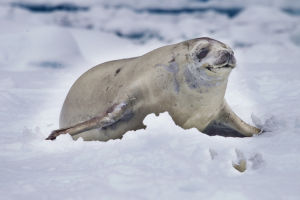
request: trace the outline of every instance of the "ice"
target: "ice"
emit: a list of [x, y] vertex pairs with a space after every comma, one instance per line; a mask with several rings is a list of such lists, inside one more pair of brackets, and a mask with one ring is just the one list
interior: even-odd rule
[[[299, 68], [300, 42], [300, 4], [298, 0], [273, 0], [259, 1], [230, 0], [226, 1], [212, 0], [190, 1], [186, 0], [170, 1], [164, 0], [142, 1], [133, 0], [121, 1], [88, 0], [84, 1], [54, 0], [17, 1], [3, 0], [0, 4], [0, 175], [0, 199], [263, 199], [298, 199], [300, 195], [299, 187], [300, 171], [300, 117], [299, 104], [300, 72]], [[213, 37], [230, 45], [235, 52], [238, 67], [231, 74], [226, 93], [226, 100], [235, 112], [248, 123], [257, 125], [266, 131], [262, 135], [250, 138], [235, 138], [205, 135], [195, 129], [185, 130], [175, 125], [168, 113], [162, 113], [158, 116], [152, 114], [143, 119], [147, 129], [127, 132], [122, 139], [105, 142], [85, 142], [80, 139], [74, 142], [69, 135], [61, 135], [54, 141], [43, 140], [58, 126], [59, 113], [67, 92], [77, 78], [84, 72], [93, 66], [106, 61], [137, 56], [164, 45], [202, 36]], [[243, 159], [246, 163], [246, 170], [242, 173], [233, 168], [233, 164], [237, 164]]]

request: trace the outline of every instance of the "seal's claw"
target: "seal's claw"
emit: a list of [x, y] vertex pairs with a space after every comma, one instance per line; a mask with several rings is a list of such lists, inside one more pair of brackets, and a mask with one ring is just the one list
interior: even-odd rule
[[57, 129], [59, 130], [56, 130], [52, 131], [50, 135], [45, 139], [47, 140], [55, 140], [56, 138], [57, 137], [62, 134], [65, 134], [65, 130]]
[[50, 135], [45, 139], [47, 140], [55, 140], [56, 138], [59, 134], [55, 129], [54, 131], [52, 131]]

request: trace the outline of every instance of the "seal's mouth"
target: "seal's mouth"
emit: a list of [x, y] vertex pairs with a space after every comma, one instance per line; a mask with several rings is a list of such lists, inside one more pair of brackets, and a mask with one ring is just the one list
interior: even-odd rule
[[217, 68], [232, 68], [232, 70], [235, 66], [235, 64], [232, 64], [228, 63], [220, 67]]
[[227, 69], [232, 69], [236, 66], [234, 64], [230, 64], [229, 63], [219, 66], [214, 66], [210, 65], [206, 66], [206, 69], [212, 72], [216, 73], [216, 70], [224, 68], [224, 69], [229, 68]]

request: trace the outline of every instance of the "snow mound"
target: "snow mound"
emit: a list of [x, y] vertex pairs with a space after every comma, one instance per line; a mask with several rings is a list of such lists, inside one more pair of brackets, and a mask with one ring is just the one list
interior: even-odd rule
[[2, 54], [3, 59], [0, 60], [5, 63], [1, 64], [8, 70], [17, 70], [21, 71], [26, 69], [30, 69], [32, 70], [37, 67], [48, 68], [57, 68], [72, 67], [70, 60], [73, 62], [84, 62], [79, 48], [71, 33], [67, 29], [54, 27], [38, 27], [40, 28], [32, 29], [29, 31], [24, 31], [20, 33], [8, 34], [1, 35], [0, 40], [1, 45], [5, 50], [5, 54]]

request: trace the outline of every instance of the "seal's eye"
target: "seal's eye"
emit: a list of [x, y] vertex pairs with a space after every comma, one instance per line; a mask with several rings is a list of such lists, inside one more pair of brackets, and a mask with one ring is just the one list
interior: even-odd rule
[[199, 62], [205, 57], [206, 57], [209, 52], [209, 47], [204, 47], [206, 48], [201, 48], [199, 52], [199, 53], [196, 54], [196, 58], [197, 57]]

